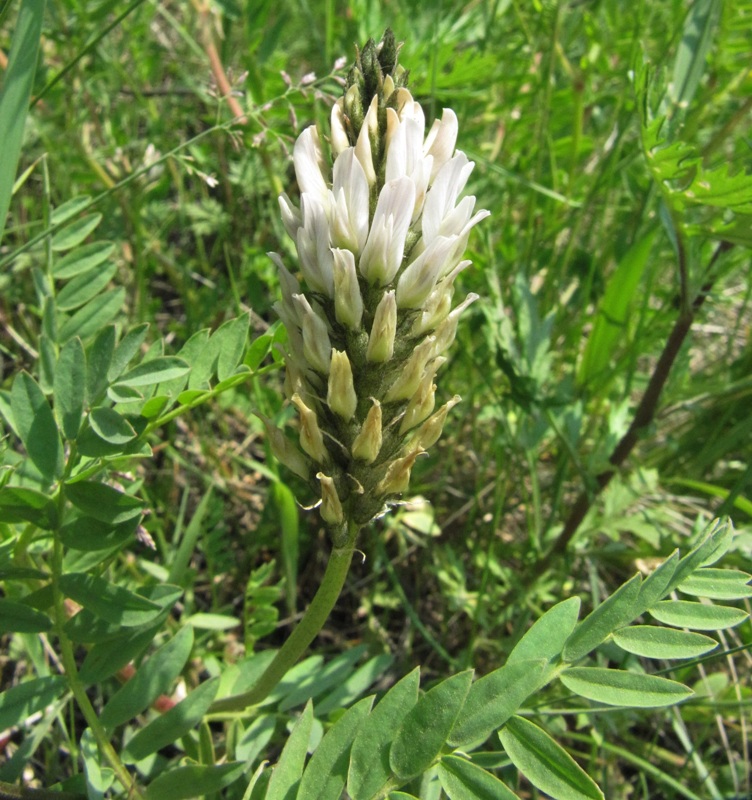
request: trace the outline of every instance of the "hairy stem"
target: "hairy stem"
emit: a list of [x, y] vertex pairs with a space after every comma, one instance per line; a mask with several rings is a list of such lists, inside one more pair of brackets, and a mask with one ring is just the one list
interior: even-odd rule
[[216, 701], [209, 709], [209, 714], [236, 711], [240, 711], [265, 699], [289, 670], [299, 659], [323, 627], [340, 594], [345, 582], [355, 549], [355, 540], [360, 526], [353, 522], [349, 522], [347, 542], [342, 546], [332, 548], [324, 577], [311, 603], [290, 636], [252, 689], [242, 694]]

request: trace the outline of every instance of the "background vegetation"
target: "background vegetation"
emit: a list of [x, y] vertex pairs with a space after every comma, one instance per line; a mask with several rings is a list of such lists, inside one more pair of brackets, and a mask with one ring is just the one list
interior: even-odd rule
[[[159, 340], [174, 355], [194, 333], [250, 314], [252, 345], [242, 358], [256, 371], [190, 413], [161, 419], [149, 437], [151, 456], [117, 463], [151, 510], [138, 532], [105, 563], [111, 580], [135, 590], [169, 580], [185, 591], [166, 628], [190, 620], [197, 633], [184, 681], [189, 688], [256, 651], [277, 645], [318, 584], [329, 546], [316, 514], [299, 510], [293, 498], [306, 492], [272, 462], [255, 410], [285, 420], [280, 363], [269, 345], [282, 334], [271, 307], [280, 290], [267, 250], [292, 251], [278, 216], [277, 195], [295, 192], [290, 156], [293, 139], [309, 122], [325, 123], [354, 46], [390, 26], [405, 43], [400, 60], [411, 71], [411, 88], [431, 119], [449, 105], [461, 120], [458, 146], [477, 162], [469, 190], [493, 216], [474, 232], [470, 246], [474, 265], [458, 282], [483, 298], [467, 312], [440, 389], [463, 397], [434, 452], [415, 467], [410, 502], [374, 524], [360, 540], [363, 554], [314, 653], [371, 657], [377, 690], [421, 665], [425, 683], [472, 666], [481, 674], [501, 665], [530, 623], [558, 600], [576, 595], [593, 608], [637, 570], [645, 571], [678, 546], [687, 550], [708, 519], [728, 513], [738, 530], [726, 563], [748, 570], [752, 556], [750, 320], [750, 154], [752, 5], [744, 2], [503, 2], [235, 1], [209, 3], [69, 0], [48, 3], [14, 194], [0, 252], [0, 389], [25, 369], [44, 379], [48, 319], [35, 271], [50, 257], [44, 233], [58, 208], [78, 197], [97, 218], [84, 241], [112, 242], [112, 270], [97, 288], [63, 265], [54, 276], [58, 309], [72, 319], [83, 291], [107, 299], [75, 332], [92, 340], [111, 321], [126, 329], [148, 322], [142, 352]], [[725, 654], [673, 669], [698, 692], [692, 704], [648, 714], [560, 713], [567, 697], [547, 697], [549, 721], [609, 797], [747, 797], [749, 790], [750, 626], [721, 633]], [[26, 761], [24, 778], [48, 786], [76, 774], [76, 715], [63, 713]], [[35, 636], [19, 634], [2, 639], [2, 689], [18, 684], [46, 658]], [[669, 377], [632, 448], [601, 495], [598, 483], [656, 373]], [[680, 321], [693, 325], [667, 369], [660, 358]], [[279, 719], [256, 757], [274, 757], [285, 738]], [[8, 51], [18, 9], [5, 3], [0, 51]], [[220, 746], [228, 732], [207, 727], [194, 748]], [[16, 730], [1, 742], [9, 762], [23, 740]], [[584, 492], [584, 521], [570, 531], [566, 522]], [[98, 687], [100, 705], [118, 688], [114, 677]], [[11, 523], [0, 523], [0, 544], [11, 539]], [[225, 78], [244, 117], [226, 96]]]

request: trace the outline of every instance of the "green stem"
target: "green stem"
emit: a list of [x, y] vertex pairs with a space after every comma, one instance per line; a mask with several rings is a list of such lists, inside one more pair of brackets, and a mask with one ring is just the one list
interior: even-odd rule
[[96, 740], [101, 752], [112, 768], [116, 776], [131, 800], [142, 800], [143, 795], [112, 745], [106, 731], [89, 699], [84, 686], [79, 677], [73, 646], [65, 631], [64, 626], [67, 619], [64, 606], [64, 599], [59, 584], [63, 569], [63, 547], [58, 535], [55, 534], [52, 563], [55, 628], [59, 643], [61, 659], [69, 687], [84, 718]]
[[310, 605], [297, 625], [253, 688], [245, 693], [216, 701], [209, 709], [209, 714], [238, 711], [259, 703], [265, 699], [302, 655], [323, 627], [341, 592], [350, 567], [355, 548], [355, 542], [360, 526], [350, 520], [348, 524], [348, 536], [345, 544], [332, 549], [323, 579]]

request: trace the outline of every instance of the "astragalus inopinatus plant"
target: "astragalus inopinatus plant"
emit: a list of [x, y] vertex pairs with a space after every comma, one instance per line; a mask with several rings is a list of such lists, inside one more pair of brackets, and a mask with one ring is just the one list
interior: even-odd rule
[[455, 113], [447, 108], [426, 135], [424, 111], [407, 88], [407, 71], [397, 64], [398, 47], [390, 30], [377, 45], [372, 40], [359, 52], [347, 78], [344, 96], [333, 105], [329, 137], [313, 126], [304, 129], [294, 145], [293, 160], [301, 199], [298, 208], [285, 193], [279, 199], [284, 225], [295, 244], [304, 288], [277, 254], [271, 254], [279, 268], [283, 298], [275, 307], [288, 332], [285, 391], [299, 414], [299, 449], [264, 418], [274, 454], [290, 469], [309, 482], [321, 499], [320, 511], [336, 546], [343, 543], [407, 489], [413, 464], [439, 437], [449, 410], [461, 399], [455, 395], [436, 410], [436, 377], [453, 342], [461, 314], [478, 296], [472, 293], [453, 308], [455, 279], [472, 262], [462, 259], [471, 230], [488, 212], [475, 212], [475, 196], [460, 197], [474, 165], [456, 146], [458, 123]]

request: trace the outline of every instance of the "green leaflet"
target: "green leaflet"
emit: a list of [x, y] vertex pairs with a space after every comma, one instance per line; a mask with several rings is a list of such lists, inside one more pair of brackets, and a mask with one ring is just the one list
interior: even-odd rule
[[448, 755], [443, 757], [439, 765], [438, 772], [441, 785], [451, 800], [519, 800], [516, 794], [498, 779], [485, 770], [468, 760], [452, 755]]
[[67, 686], [66, 680], [60, 676], [46, 676], [23, 682], [0, 693], [0, 729], [2, 730], [22, 723], [33, 714], [44, 709], [65, 693]]
[[704, 654], [716, 648], [718, 644], [714, 639], [700, 634], [668, 628], [646, 625], [636, 625], [619, 630], [613, 634], [613, 638], [617, 645], [628, 652], [644, 657], [663, 659], [693, 658]]
[[577, 764], [565, 750], [537, 725], [521, 717], [513, 717], [499, 733], [499, 737], [506, 752], [517, 769], [535, 786], [556, 800], [604, 800], [603, 794], [596, 784]]
[[126, 763], [134, 763], [142, 759], [177, 740], [199, 723], [213, 701], [219, 687], [219, 677], [203, 682], [171, 709], [152, 720], [148, 725], [140, 730], [129, 740], [123, 753], [123, 758]]
[[452, 746], [462, 748], [481, 743], [494, 731], [501, 727], [519, 708], [526, 698], [539, 687], [544, 670], [548, 662], [543, 659], [516, 661], [509, 663], [474, 682], [471, 686], [460, 715], [451, 732], [447, 742]]
[[62, 475], [64, 462], [62, 442], [53, 413], [43, 392], [35, 380], [27, 372], [20, 372], [14, 380], [11, 390], [11, 407], [15, 423], [15, 428], [32, 462], [47, 483], [51, 483]]
[[417, 703], [420, 676], [418, 667], [392, 687], [376, 706], [362, 725], [353, 743], [350, 756], [350, 762], [347, 783], [348, 792], [354, 800], [367, 800], [385, 786], [391, 774], [389, 751], [395, 734], [405, 717]]
[[576, 625], [581, 604], [579, 597], [572, 597], [558, 603], [551, 608], [531, 626], [516, 645], [510, 654], [506, 666], [522, 661], [533, 659], [553, 659], [559, 655]]
[[245, 770], [245, 764], [241, 762], [232, 762], [226, 764], [209, 766], [197, 765], [184, 766], [161, 773], [148, 787], [146, 793], [146, 800], [190, 800], [208, 793], [217, 792], [241, 778]]
[[630, 623], [635, 618], [635, 611], [641, 584], [641, 576], [635, 575], [602, 603], [582, 621], [567, 641], [562, 654], [563, 661], [572, 663], [584, 657], [605, 640], [613, 631]]
[[325, 735], [314, 752], [303, 774], [296, 800], [339, 800], [347, 778], [351, 745], [363, 721], [370, 711], [374, 699], [372, 695], [360, 701], [346, 711]]
[[296, 723], [283, 749], [278, 762], [273, 771], [269, 783], [265, 800], [294, 800], [303, 771], [313, 720], [313, 709], [310, 700]]
[[660, 622], [676, 627], [685, 627], [694, 630], [719, 630], [729, 628], [739, 624], [749, 617], [744, 610], [726, 606], [708, 605], [697, 602], [687, 601], [661, 601], [650, 609], [650, 615]]
[[100, 715], [100, 721], [107, 728], [111, 729], [131, 719], [146, 708], [161, 694], [167, 692], [184, 667], [193, 646], [193, 629], [189, 626], [185, 626], [171, 639], [155, 651], [150, 658], [140, 664], [134, 676], [118, 690], [105, 706]]
[[609, 705], [637, 708], [651, 708], [672, 705], [685, 700], [693, 694], [692, 690], [680, 683], [657, 676], [633, 673], [624, 670], [583, 667], [573, 667], [561, 673], [559, 679], [569, 690], [585, 698]]
[[390, 752], [390, 766], [395, 775], [404, 780], [422, 774], [436, 759], [447, 740], [468, 694], [472, 680], [472, 670], [467, 670], [445, 679], [425, 694], [407, 714], [394, 739]]

